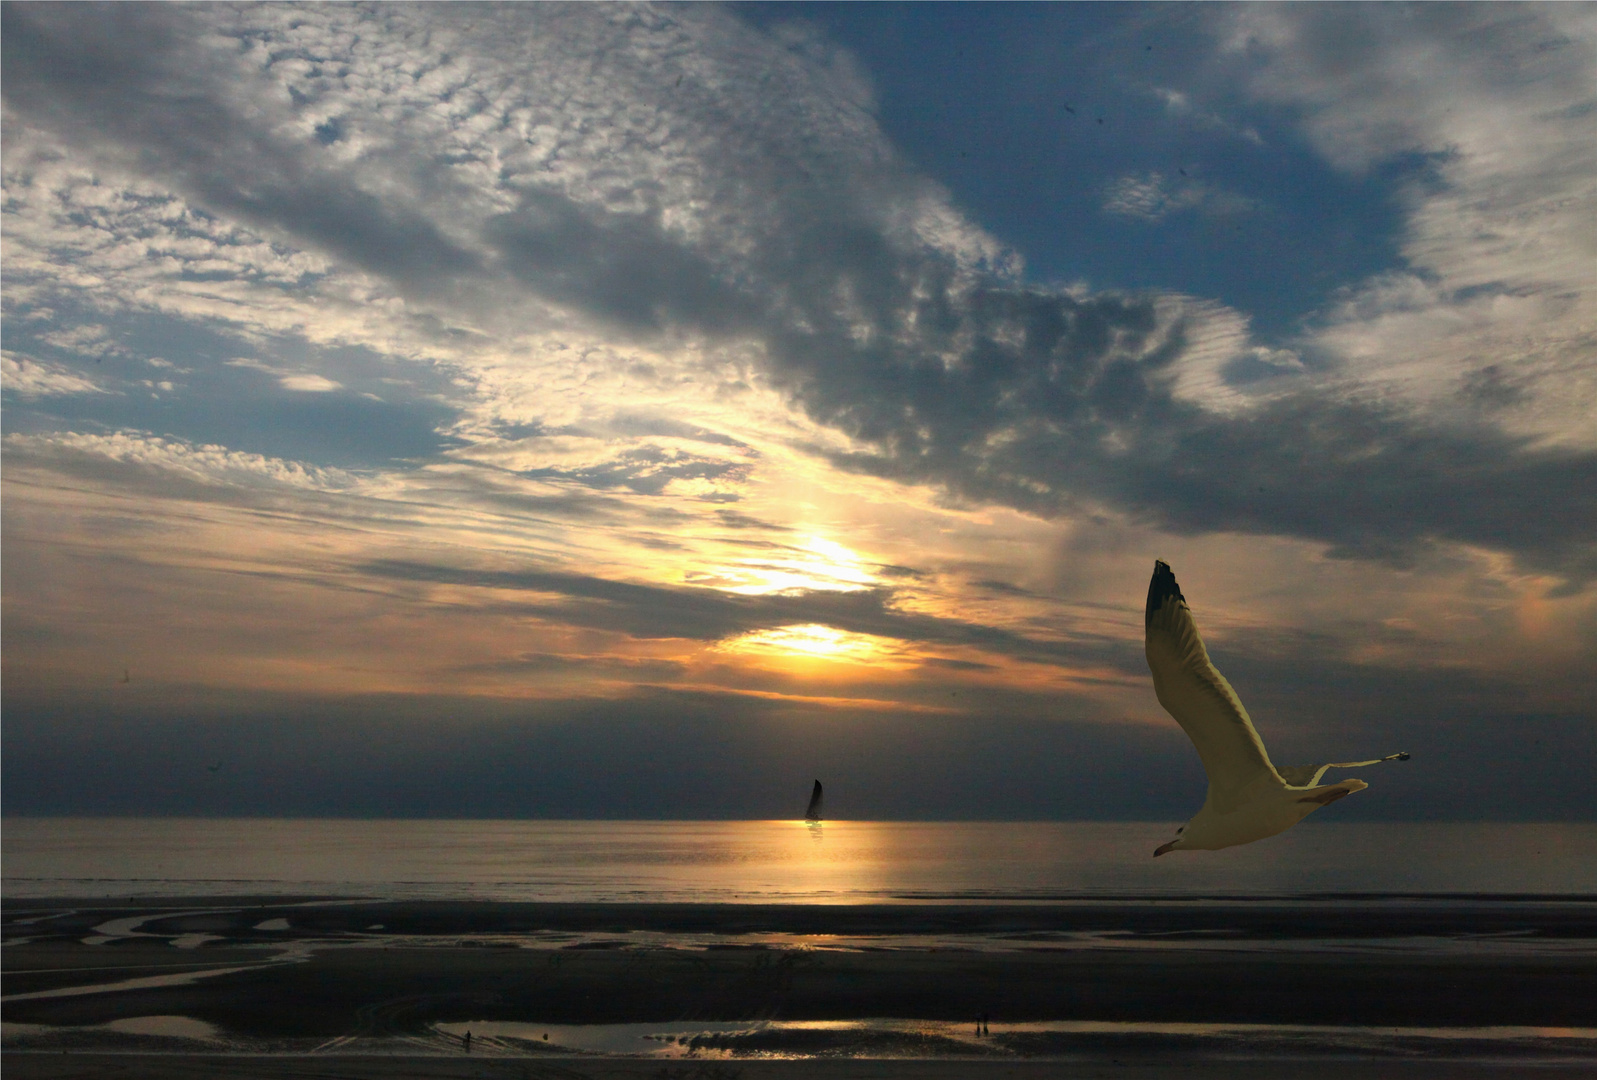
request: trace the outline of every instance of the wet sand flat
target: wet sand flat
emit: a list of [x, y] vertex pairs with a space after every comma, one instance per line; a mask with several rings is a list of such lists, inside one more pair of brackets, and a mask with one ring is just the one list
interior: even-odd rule
[[22, 1054], [1, 1054], [7, 1074], [15, 1080], [85, 1080], [113, 1075], [120, 1080], [465, 1080], [1171, 1080], [1278, 1080], [1285, 1075], [1297, 1080], [1503, 1080], [1589, 1076], [1591, 1063], [1523, 1064], [1485, 1062], [1250, 1060], [1203, 1062], [1159, 1060], [1070, 1061], [803, 1060], [669, 1063], [632, 1059], [565, 1058], [535, 1061], [474, 1058], [340, 1056], [280, 1057], [234, 1055]]
[[[1237, 1076], [1251, 1054], [1308, 1077], [1347, 1048], [1309, 1052], [1289, 1040], [1078, 1034], [1023, 1037], [1002, 1027], [1038, 1021], [1206, 1025], [1343, 1025], [1353, 1028], [1474, 1028], [1508, 1025], [1550, 1032], [1538, 1045], [1391, 1038], [1351, 1075], [1405, 1075], [1432, 1058], [1453, 1068], [1540, 1070], [1593, 1066], [1590, 1038], [1557, 1038], [1559, 1030], [1597, 1028], [1597, 927], [1591, 903], [1300, 904], [1139, 902], [1018, 906], [932, 905], [814, 906], [530, 904], [450, 902], [31, 902], [4, 906], [5, 1068], [19, 1076], [85, 1076], [106, 1051], [180, 1051], [175, 1056], [119, 1058], [118, 1075], [377, 1076], [675, 1077], [684, 1080], [747, 1078], [1158, 1075]], [[707, 1045], [731, 1052], [815, 1055], [806, 1061], [570, 1058], [535, 1042], [482, 1044], [466, 1064], [441, 1026], [494, 1021], [566, 1025], [858, 1020], [891, 1017], [964, 1024], [984, 1013], [1000, 1035], [991, 1044], [954, 1047], [966, 1060], [949, 1063], [947, 1041], [928, 1037], [924, 1055], [882, 1036], [842, 1043], [776, 1031]], [[214, 1026], [235, 1054], [209, 1057], [202, 1042], [137, 1033], [140, 1019], [165, 1017]]]
[[4, 980], [7, 1021], [81, 1025], [140, 1015], [187, 1015], [254, 1037], [333, 1038], [361, 1025], [381, 1031], [418, 1029], [429, 1022], [529, 1018], [557, 1024], [616, 1023], [672, 1020], [835, 1019], [894, 1016], [957, 1021], [987, 1013], [1006, 1022], [1074, 1018], [1112, 1021], [1435, 1026], [1512, 1025], [1597, 1027], [1597, 966], [1587, 959], [1317, 953], [1291, 957], [1198, 950], [987, 953], [898, 951], [844, 952], [754, 948], [696, 951], [661, 948], [529, 950], [512, 947], [324, 947], [297, 962], [269, 964], [260, 952], [240, 971], [235, 948], [216, 959], [232, 972], [183, 984], [49, 998], [16, 998], [12, 995], [171, 973], [171, 949], [142, 943], [98, 948], [114, 966], [84, 965], [72, 946], [30, 945], [8, 947]]

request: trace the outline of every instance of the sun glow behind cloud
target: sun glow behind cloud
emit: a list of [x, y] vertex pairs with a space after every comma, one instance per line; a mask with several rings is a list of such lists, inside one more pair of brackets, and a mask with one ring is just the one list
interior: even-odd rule
[[874, 636], [854, 633], [819, 624], [802, 624], [785, 626], [752, 632], [725, 643], [722, 648], [728, 652], [749, 654], [755, 657], [799, 658], [854, 663], [902, 663], [902, 647], [886, 639]]
[[687, 574], [690, 583], [737, 594], [755, 596], [792, 593], [810, 590], [852, 592], [872, 588], [879, 581], [866, 567], [865, 561], [856, 553], [839, 543], [813, 535], [804, 545], [775, 556], [746, 559], [711, 570]]

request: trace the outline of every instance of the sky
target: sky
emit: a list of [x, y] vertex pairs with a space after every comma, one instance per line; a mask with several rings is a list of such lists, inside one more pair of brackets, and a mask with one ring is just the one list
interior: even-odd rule
[[1142, 651], [1142, 606], [1154, 558], [1170, 561], [1209, 645], [1280, 765], [1412, 753], [1323, 817], [1341, 820], [1597, 820], [1597, 5], [67, 5], [19, 3], [3, 11], [3, 789], [5, 814], [797, 818], [817, 777], [841, 818], [1184, 820], [1203, 799], [1197, 754], [1154, 698]]

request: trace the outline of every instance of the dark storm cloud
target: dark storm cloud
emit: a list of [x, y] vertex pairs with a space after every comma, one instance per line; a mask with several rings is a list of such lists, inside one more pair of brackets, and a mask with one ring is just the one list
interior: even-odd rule
[[[856, 451], [830, 454], [837, 466], [1050, 516], [1104, 503], [1164, 529], [1290, 535], [1325, 543], [1341, 554], [1412, 562], [1435, 540], [1481, 545], [1582, 581], [1597, 572], [1597, 454], [1539, 447], [1490, 425], [1427, 420], [1411, 408], [1308, 388], [1222, 415], [1180, 398], [1172, 388], [1204, 313], [1150, 297], [1029, 287], [984, 265], [959, 243], [905, 226], [904, 208], [941, 194], [886, 155], [793, 159], [804, 108], [753, 84], [746, 58], [716, 38], [728, 82], [720, 105], [700, 104], [698, 158], [737, 229], [707, 228], [693, 238], [667, 225], [667, 189], [651, 175], [606, 174], [626, 209], [523, 179], [515, 207], [470, 224], [480, 254], [469, 253], [428, 217], [444, 199], [446, 169], [426, 151], [395, 159], [382, 198], [342, 178], [319, 138], [290, 142], [239, 111], [237, 87], [209, 68], [183, 8], [10, 6], [5, 10], [6, 101], [22, 117], [87, 147], [121, 147], [121, 159], [216, 209], [278, 228], [411, 289], [449, 296], [465, 278], [506, 284], [634, 334], [696, 335], [732, 345], [755, 341], [768, 379], [815, 420], [852, 438]], [[662, 458], [557, 474], [591, 487], [657, 491], [674, 478], [716, 478], [734, 465]], [[672, 85], [674, 52], [631, 49], [619, 37], [597, 47], [618, 95]], [[739, 48], [778, 47], [715, 13], [701, 14]], [[521, 9], [503, 16], [528, 33], [545, 12]], [[690, 19], [670, 26], [670, 34], [696, 34]], [[1487, 404], [1502, 394], [1489, 386], [1472, 392]]]
[[718, 508], [715, 512], [717, 518], [724, 527], [733, 529], [746, 530], [787, 532], [792, 531], [790, 527], [779, 525], [736, 511]]
[[815, 775], [826, 777], [830, 805], [839, 816], [868, 820], [1179, 818], [1202, 785], [1193, 754], [1157, 730], [994, 716], [979, 726], [954, 718], [865, 715], [742, 696], [645, 689], [627, 700], [534, 702], [415, 696], [323, 697], [255, 694], [245, 710], [236, 701], [133, 704], [80, 698], [39, 703], [8, 693], [0, 809], [5, 813], [425, 817], [764, 819], [796, 817]]
[[544, 653], [525, 653], [511, 659], [463, 667], [464, 671], [536, 675], [575, 674], [644, 682], [668, 682], [679, 678], [686, 670], [686, 666], [678, 662], [666, 660], [615, 656], [578, 656]]
[[473, 504], [514, 513], [532, 522], [552, 519], [589, 521], [597, 519], [608, 520], [626, 516], [631, 509], [624, 501], [581, 491], [564, 491], [557, 494], [543, 495], [519, 493], [461, 481], [457, 476], [451, 486], [466, 488]]
[[533, 570], [507, 571], [470, 569], [384, 559], [360, 565], [356, 571], [379, 578], [545, 594], [567, 598], [561, 603], [522, 603], [517, 609], [561, 622], [643, 638], [723, 639], [761, 629], [815, 622], [851, 632], [934, 645], [964, 645], [1042, 663], [1081, 663], [1092, 658], [1131, 667], [1136, 651], [1113, 639], [1084, 636], [1067, 642], [1036, 640], [1000, 628], [893, 609], [891, 590], [825, 591], [750, 596], [700, 588], [675, 588], [618, 581], [574, 573]]
[[[863, 715], [740, 696], [646, 689], [626, 700], [534, 702], [415, 696], [251, 696], [250, 700], [119, 701], [107, 693], [30, 698], [7, 686], [0, 808], [5, 814], [609, 818], [792, 818], [816, 775], [824, 776], [836, 816], [857, 819], [1182, 820], [1201, 802], [1205, 780], [1195, 752], [1179, 729], [1094, 723], [981, 710], [957, 717]], [[1276, 760], [1291, 763], [1408, 748], [1413, 760], [1367, 773], [1372, 789], [1336, 808], [1340, 820], [1591, 820], [1597, 812], [1589, 779], [1597, 763], [1584, 718], [1556, 712], [1505, 712], [1453, 699], [1445, 690], [1454, 675], [1400, 672], [1380, 681], [1379, 696], [1394, 697], [1404, 715], [1357, 717], [1335, 734], [1296, 738], [1286, 724], [1266, 721], [1265, 737]], [[1063, 696], [1054, 700], [1056, 717], [1073, 716], [1078, 702]], [[1317, 688], [1298, 695], [1297, 708], [1309, 706]]]
[[[972, 501], [995, 499], [1040, 513], [1062, 512], [1081, 499], [1100, 499], [1180, 532], [1234, 531], [1292, 535], [1329, 542], [1337, 553], [1412, 561], [1430, 539], [1449, 539], [1517, 553], [1533, 564], [1584, 577], [1597, 571], [1590, 537], [1597, 535], [1597, 455], [1544, 449], [1486, 426], [1442, 427], [1382, 405], [1295, 394], [1240, 417], [1218, 418], [1176, 400], [1161, 386], [1148, 364], [1122, 367], [1114, 396], [1119, 414], [1092, 406], [1092, 389], [1051, 409], [1030, 392], [996, 395], [985, 409], [972, 408], [946, 427], [903, 401], [895, 410], [889, 391], [862, 396], [852, 410], [870, 409], [873, 427], [899, 427], [880, 451], [838, 457], [844, 467], [914, 481], [938, 480]], [[1047, 362], [1021, 357], [1017, 361], [1036, 372]]]
[[988, 591], [1010, 596], [1025, 597], [1034, 597], [1038, 595], [1029, 590], [1025, 589], [1007, 582], [990, 579], [971, 582], [977, 587]]
[[595, 213], [556, 192], [527, 192], [518, 210], [487, 220], [483, 237], [499, 254], [512, 275], [537, 295], [586, 310], [604, 321], [631, 330], [665, 330], [687, 325], [703, 331], [725, 332], [752, 324], [753, 305], [724, 284], [712, 263], [699, 253], [687, 249], [664, 230], [658, 206], [634, 213]]
[[772, 326], [774, 376], [817, 421], [845, 432], [868, 449], [832, 457], [841, 467], [912, 482], [935, 482], [974, 502], [996, 501], [1041, 514], [1058, 514], [1098, 500], [1179, 532], [1234, 531], [1292, 535], [1330, 543], [1338, 553], [1408, 560], [1430, 540], [1453, 540], [1516, 553], [1532, 564], [1582, 578], [1597, 572], [1597, 454], [1544, 448], [1485, 424], [1431, 422], [1401, 407], [1310, 391], [1287, 394], [1232, 415], [1217, 415], [1175, 396], [1171, 375], [1188, 348], [1183, 323], [1161, 328], [1151, 300], [1105, 295], [1082, 299], [1056, 292], [990, 284], [965, 290], [951, 269], [925, 253], [868, 268], [831, 263], [846, 280], [871, 277], [848, 321], [831, 316], [821, 296], [806, 311], [810, 333]]
[[1328, 401], [1302, 396], [1282, 400], [1241, 421], [1196, 423], [1179, 433], [1172, 455], [1153, 454], [1124, 482], [1150, 503], [1161, 483], [1175, 488], [1160, 506], [1171, 526], [1188, 531], [1226, 530], [1291, 533], [1331, 542], [1339, 553], [1405, 559], [1421, 553], [1424, 540], [1444, 538], [1517, 553], [1533, 564], [1583, 578], [1597, 573], [1597, 454], [1533, 448], [1532, 442], [1484, 426], [1448, 427], [1417, 422], [1398, 411], [1364, 403]]
[[957, 671], [975, 671], [996, 670], [995, 666], [977, 662], [937, 657], [931, 657], [921, 662], [928, 666]]

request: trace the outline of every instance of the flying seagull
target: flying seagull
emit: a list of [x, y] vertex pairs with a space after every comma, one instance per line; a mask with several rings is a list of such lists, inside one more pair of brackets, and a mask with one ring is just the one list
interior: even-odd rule
[[1360, 779], [1348, 779], [1332, 785], [1318, 786], [1327, 769], [1357, 767], [1410, 758], [1406, 752], [1370, 760], [1277, 768], [1273, 765], [1252, 722], [1232, 687], [1212, 664], [1191, 613], [1168, 564], [1156, 560], [1146, 605], [1146, 655], [1159, 702], [1178, 722], [1195, 745], [1209, 780], [1208, 794], [1200, 811], [1178, 830], [1177, 838], [1154, 851], [1155, 856], [1182, 849], [1216, 850], [1261, 839], [1286, 831], [1316, 809], [1369, 786]]

